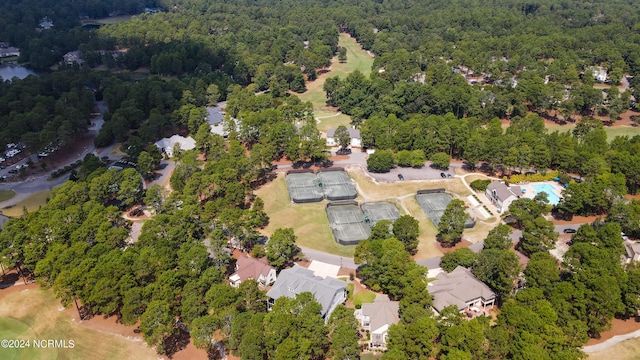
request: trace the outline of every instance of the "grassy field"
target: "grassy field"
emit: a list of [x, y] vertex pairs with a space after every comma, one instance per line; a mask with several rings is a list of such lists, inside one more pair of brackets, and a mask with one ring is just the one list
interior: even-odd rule
[[131, 19], [132, 15], [123, 15], [125, 16], [105, 17], [107, 18], [96, 19], [92, 19], [82, 20], [81, 23], [83, 25], [107, 25], [114, 24]]
[[11, 190], [0, 190], [0, 202], [6, 201], [11, 199], [12, 198], [16, 195], [15, 191]]
[[320, 131], [326, 133], [329, 129], [333, 128], [337, 128], [338, 126], [343, 125], [347, 126], [351, 120], [349, 116], [341, 113], [333, 113], [333, 115], [329, 115], [332, 117], [321, 118], [318, 117], [326, 116], [328, 115], [324, 115], [318, 116], [317, 114], [319, 113], [323, 114], [328, 112], [321, 111], [323, 112], [316, 112], [316, 116], [317, 120], [319, 118], [319, 122], [317, 126]]
[[[28, 289], [30, 290], [13, 292], [0, 299], [0, 339], [19, 339], [31, 341], [31, 347], [27, 349], [12, 349], [0, 348], [0, 359], [131, 359], [159, 359], [158, 355], [143, 343], [134, 341], [123, 337], [105, 333], [83, 327], [73, 322], [67, 312], [59, 310], [59, 304], [50, 290]], [[62, 340], [73, 340], [74, 348], [53, 348], [39, 349], [34, 347], [33, 340], [49, 340], [47, 339]]]
[[270, 217], [269, 225], [264, 230], [264, 234], [271, 235], [277, 228], [293, 228], [295, 234], [298, 238], [298, 245], [341, 256], [353, 257], [354, 246], [344, 246], [336, 243], [331, 232], [325, 210], [326, 202], [302, 204], [294, 204], [290, 202], [283, 174], [280, 174], [277, 179], [256, 191], [256, 195], [262, 198], [265, 203], [265, 211]]
[[[610, 142], [617, 136], [628, 135], [626, 136], [632, 137], [636, 135], [640, 135], [640, 127], [615, 126], [613, 127], [604, 127], [604, 129], [607, 134], [608, 141]], [[575, 124], [558, 125], [556, 124], [546, 124], [546, 128], [547, 128], [549, 132], [559, 131], [560, 132], [565, 132], [573, 130], [575, 128]]]
[[609, 360], [613, 359], [618, 360], [631, 360], [640, 359], [640, 337], [635, 339], [630, 339], [615, 345], [608, 349], [598, 352], [590, 353], [587, 359], [590, 360]]
[[360, 292], [355, 294], [353, 299], [353, 303], [356, 308], [358, 304], [361, 305], [364, 303], [373, 303], [376, 297], [376, 294], [370, 291], [363, 291], [365, 292]]
[[52, 191], [46, 190], [44, 191], [38, 192], [31, 195], [25, 199], [19, 202], [14, 206], [7, 208], [2, 209], [2, 213], [7, 216], [13, 217], [17, 217], [22, 216], [24, 207], [30, 212], [36, 210], [42, 205], [44, 205], [51, 192]]
[[[314, 81], [307, 84], [307, 90], [305, 93], [298, 95], [303, 101], [310, 101], [313, 105], [316, 117], [322, 117], [336, 114], [336, 112], [326, 106], [326, 96], [323, 87], [324, 83], [328, 77], [338, 76], [344, 78], [353, 71], [358, 70], [362, 72], [366, 77], [370, 73], [373, 62], [373, 57], [360, 47], [356, 40], [345, 34], [340, 34], [339, 41], [339, 45], [347, 49], [347, 62], [343, 63], [339, 63], [336, 56], [332, 60], [331, 70], [328, 73], [322, 74]], [[348, 125], [350, 121], [350, 117], [346, 115], [342, 115], [333, 118], [320, 119], [319, 130], [324, 131], [330, 128], [340, 125]]]
[[403, 202], [411, 214], [410, 215], [419, 221], [419, 225], [420, 233], [418, 237], [419, 242], [415, 259], [421, 259], [441, 256], [442, 254], [438, 247], [435, 239], [438, 232], [433, 224], [423, 211], [414, 196], [404, 198]]
[[362, 170], [349, 171], [349, 175], [356, 180], [365, 197], [370, 198], [382, 198], [397, 197], [409, 194], [414, 194], [417, 190], [424, 189], [430, 189], [443, 188], [462, 197], [471, 196], [471, 192], [467, 189], [459, 178], [442, 180], [407, 181], [391, 183], [374, 183], [372, 179], [365, 175]]

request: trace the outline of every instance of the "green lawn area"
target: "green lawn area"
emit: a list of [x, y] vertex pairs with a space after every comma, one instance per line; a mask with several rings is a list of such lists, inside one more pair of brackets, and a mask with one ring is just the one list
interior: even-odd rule
[[[362, 72], [366, 77], [370, 73], [373, 62], [373, 57], [360, 47], [356, 40], [345, 34], [340, 34], [339, 41], [339, 45], [347, 49], [347, 62], [343, 63], [338, 63], [337, 56], [332, 59], [331, 68], [329, 72], [321, 75], [314, 81], [307, 84], [307, 92], [297, 95], [304, 101], [310, 101], [313, 105], [316, 117], [322, 117], [337, 113], [326, 106], [326, 96], [323, 89], [324, 83], [328, 77], [338, 76], [344, 78], [353, 71], [358, 70]], [[319, 129], [322, 131], [342, 124], [347, 126], [351, 120], [346, 114], [335, 118], [320, 119]]]
[[[613, 127], [605, 126], [604, 129], [607, 134], [608, 140], [610, 142], [617, 136], [621, 136], [626, 135], [632, 137], [636, 135], [640, 135], [640, 127], [616, 126]], [[571, 124], [562, 125], [552, 124], [547, 124], [546, 127], [549, 132], [559, 131], [560, 132], [564, 132], [573, 130], [575, 128], [575, 124], [571, 123]]]
[[283, 174], [280, 174], [274, 181], [258, 189], [255, 193], [265, 201], [265, 211], [270, 219], [269, 225], [262, 231], [267, 235], [271, 235], [277, 228], [293, 228], [298, 240], [298, 245], [341, 256], [352, 257], [355, 246], [344, 246], [336, 243], [331, 232], [325, 210], [326, 202], [302, 204], [295, 204], [290, 201]]
[[47, 190], [35, 193], [23, 200], [19, 202], [14, 206], [7, 208], [2, 209], [2, 213], [7, 216], [13, 217], [17, 217], [22, 216], [24, 207], [30, 212], [36, 210], [42, 205], [44, 205], [51, 192], [52, 191]]
[[133, 15], [124, 15], [122, 16], [109, 17], [98, 19], [92, 19], [82, 20], [81, 23], [83, 25], [105, 25], [114, 24], [131, 19]]
[[[30, 347], [22, 349], [8, 349], [0, 346], [0, 359], [139, 359], [155, 359], [159, 358], [155, 351], [144, 344], [124, 337], [87, 328], [73, 322], [68, 313], [59, 310], [59, 303], [51, 290], [32, 289], [14, 292], [0, 298], [0, 339], [13, 339], [30, 340]], [[46, 339], [65, 340], [70, 344], [69, 340], [73, 340], [74, 348], [48, 348], [44, 349], [36, 348], [33, 341]]]
[[376, 294], [370, 291], [366, 291], [364, 292], [359, 292], [354, 295], [353, 299], [353, 303], [356, 308], [364, 303], [373, 303], [376, 297]]
[[14, 197], [17, 194], [12, 190], [0, 190], [0, 202], [6, 201]]
[[587, 359], [590, 360], [608, 360], [612, 359], [619, 360], [634, 360], [640, 358], [640, 338], [633, 339], [627, 340], [613, 346], [608, 349], [594, 353], [590, 353]]

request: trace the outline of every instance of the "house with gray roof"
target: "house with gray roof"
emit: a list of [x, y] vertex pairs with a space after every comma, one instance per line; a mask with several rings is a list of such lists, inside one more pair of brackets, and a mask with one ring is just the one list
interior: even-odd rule
[[427, 287], [428, 292], [434, 297], [433, 302], [433, 309], [439, 314], [446, 306], [455, 305], [462, 312], [481, 312], [485, 309], [494, 307], [496, 298], [496, 294], [485, 284], [479, 280], [467, 269], [461, 266], [459, 266], [450, 273], [443, 272], [438, 275], [435, 280], [429, 283]]
[[[347, 130], [349, 134], [351, 140], [350, 145], [352, 147], [361, 147], [362, 141], [361, 135], [359, 130], [354, 128], [349, 127]], [[326, 146], [338, 146], [337, 139], [334, 137], [336, 129], [332, 127], [332, 129], [327, 130], [326, 137]]]
[[637, 243], [633, 241], [627, 240], [625, 240], [624, 243], [625, 251], [625, 255], [623, 255], [623, 261], [624, 263], [628, 263], [640, 261], [640, 243]]
[[503, 181], [493, 180], [487, 187], [485, 194], [490, 201], [496, 206], [498, 212], [503, 212], [508, 209], [510, 205], [514, 200], [519, 199], [522, 194], [522, 189], [518, 186], [507, 186]]
[[394, 301], [390, 301], [387, 295], [378, 295], [373, 303], [363, 303], [361, 309], [357, 309], [354, 314], [363, 330], [370, 332], [370, 336], [369, 347], [385, 351], [387, 343], [388, 331], [390, 326], [399, 322], [399, 302]]
[[327, 277], [324, 278], [315, 276], [313, 271], [297, 265], [293, 267], [281, 271], [276, 281], [267, 293], [268, 301], [268, 308], [270, 311], [277, 299], [284, 296], [291, 298], [295, 298], [298, 294], [305, 292], [310, 292], [322, 307], [321, 314], [326, 322], [335, 308], [346, 300], [346, 283], [339, 280]]

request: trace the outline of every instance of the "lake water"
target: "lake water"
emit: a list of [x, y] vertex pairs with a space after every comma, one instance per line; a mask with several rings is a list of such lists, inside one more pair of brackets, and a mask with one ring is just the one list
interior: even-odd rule
[[4, 64], [0, 66], [0, 77], [3, 81], [10, 80], [16, 77], [20, 79], [23, 79], [29, 75], [38, 75], [33, 71], [21, 66], [13, 64]]

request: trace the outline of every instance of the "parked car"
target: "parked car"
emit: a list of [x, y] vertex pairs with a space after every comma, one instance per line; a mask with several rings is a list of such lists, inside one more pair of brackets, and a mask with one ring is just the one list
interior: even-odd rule
[[404, 181], [404, 176], [402, 174], [398, 174], [398, 179], [402, 181], [403, 179]]
[[17, 174], [18, 172], [18, 170], [16, 169], [12, 169], [8, 171], [8, 173], [13, 174]]
[[568, 234], [573, 234], [577, 232], [577, 230], [572, 228], [565, 228], [563, 231], [563, 233]]
[[443, 178], [447, 178], [447, 175], [446, 174], [442, 172], [441, 174], [440, 172], [440, 176]]
[[447, 176], [448, 178], [452, 178], [452, 175], [451, 174], [447, 174]]
[[352, 153], [352, 150], [349, 148], [342, 148], [336, 151], [336, 155], [347, 155]]

